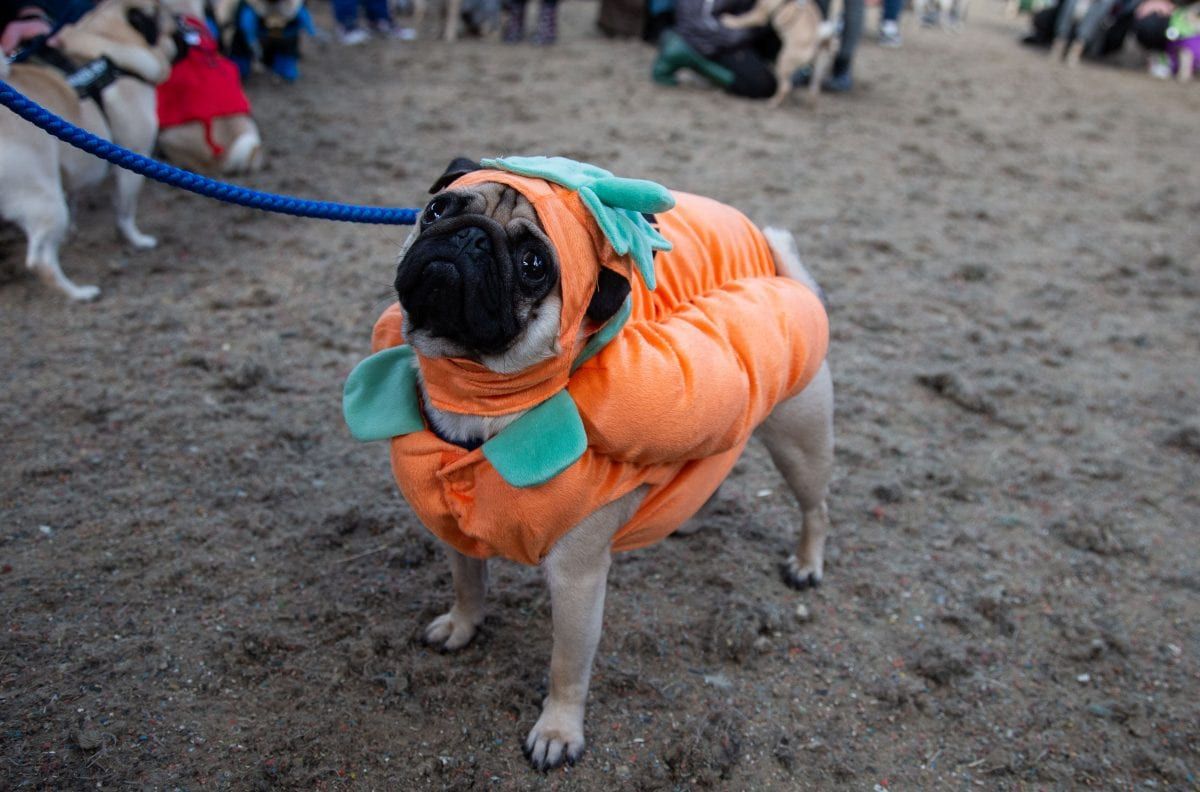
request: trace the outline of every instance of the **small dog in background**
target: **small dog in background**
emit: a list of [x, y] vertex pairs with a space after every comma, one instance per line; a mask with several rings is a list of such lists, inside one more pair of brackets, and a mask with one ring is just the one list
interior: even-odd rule
[[[74, 24], [63, 27], [54, 37], [53, 59], [35, 52], [27, 61], [12, 65], [6, 78], [20, 92], [78, 126], [126, 148], [149, 156], [157, 136], [156, 85], [166, 79], [177, 52], [174, 21], [154, 0], [106, 0]], [[0, 116], [0, 216], [20, 226], [28, 240], [26, 264], [46, 283], [74, 300], [92, 300], [101, 293], [97, 285], [76, 285], [62, 272], [58, 252], [70, 225], [68, 196], [100, 182], [109, 171], [108, 163], [69, 146], [8, 112]], [[137, 229], [136, 205], [145, 177], [120, 168], [115, 172], [117, 229], [137, 249], [153, 248], [157, 240]]]
[[243, 78], [248, 77], [254, 65], [261, 64], [287, 82], [294, 82], [299, 76], [300, 40], [302, 33], [315, 37], [319, 35], [304, 0], [218, 0], [214, 8], [214, 17], [220, 31], [222, 48], [238, 67]]
[[158, 87], [159, 143], [168, 158], [184, 167], [211, 173], [238, 174], [251, 172], [262, 167], [264, 158], [260, 133], [251, 113], [250, 103], [242, 87], [237, 66], [219, 53], [219, 44], [207, 25], [203, 0], [164, 0], [165, 7], [175, 15], [189, 46], [186, 56], [174, 66], [170, 78]]
[[809, 92], [813, 100], [819, 95], [821, 82], [832, 60], [837, 30], [838, 4], [831, 6], [830, 18], [826, 20], [813, 0], [759, 0], [750, 10], [740, 15], [722, 15], [719, 20], [722, 25], [731, 29], [759, 27], [769, 24], [780, 38], [782, 47], [776, 59], [775, 72], [778, 87], [775, 94], [769, 101], [770, 107], [779, 107], [793, 88], [793, 75], [801, 68], [810, 67]]
[[1172, 14], [1166, 34], [1167, 40], [1166, 54], [1176, 79], [1181, 82], [1190, 82], [1200, 66], [1200, 2], [1177, 10]]

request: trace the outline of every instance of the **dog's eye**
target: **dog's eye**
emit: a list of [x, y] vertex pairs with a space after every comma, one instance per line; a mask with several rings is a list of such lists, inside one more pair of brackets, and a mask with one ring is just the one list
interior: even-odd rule
[[434, 198], [427, 206], [423, 214], [422, 219], [423, 225], [429, 225], [439, 220], [448, 212], [450, 202], [447, 198]]
[[540, 284], [547, 276], [547, 268], [545, 262], [539, 254], [531, 250], [524, 252], [521, 261], [521, 276], [524, 281], [531, 285]]

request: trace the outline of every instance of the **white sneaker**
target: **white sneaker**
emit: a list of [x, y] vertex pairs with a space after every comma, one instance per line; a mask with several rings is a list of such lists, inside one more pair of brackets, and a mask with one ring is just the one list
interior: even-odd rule
[[1158, 79], [1167, 80], [1174, 77], [1169, 59], [1165, 56], [1155, 58], [1151, 58], [1149, 65], [1149, 73], [1151, 77]]
[[368, 32], [358, 27], [349, 29], [343, 29], [339, 31], [339, 40], [342, 45], [349, 46], [357, 46], [367, 41], [369, 37]]
[[878, 43], [882, 46], [887, 47], [896, 48], [901, 46], [901, 38], [899, 25], [896, 21], [888, 20], [881, 23], [878, 36]]

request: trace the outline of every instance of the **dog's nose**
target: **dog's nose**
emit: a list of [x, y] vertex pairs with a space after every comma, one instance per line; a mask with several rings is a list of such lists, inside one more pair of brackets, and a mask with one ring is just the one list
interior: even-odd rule
[[457, 244], [462, 252], [485, 254], [491, 254], [491, 241], [487, 233], [481, 228], [474, 226], [467, 226], [454, 233], [450, 238], [453, 243]]

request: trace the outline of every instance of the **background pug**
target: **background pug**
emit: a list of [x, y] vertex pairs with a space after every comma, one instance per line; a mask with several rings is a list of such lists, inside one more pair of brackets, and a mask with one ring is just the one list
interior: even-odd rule
[[[127, 148], [150, 155], [157, 132], [155, 85], [165, 80], [177, 51], [172, 36], [175, 24], [154, 0], [106, 0], [74, 24], [64, 27], [54, 38], [63, 55], [80, 65], [105, 56], [118, 68], [115, 80], [99, 91], [100, 100], [79, 97], [58, 68], [32, 61], [11, 66], [10, 81], [17, 90], [75, 124]], [[75, 285], [61, 270], [58, 252], [69, 226], [68, 194], [100, 182], [108, 171], [108, 164], [55, 139], [9, 112], [0, 116], [0, 215], [21, 227], [28, 240], [26, 263], [42, 280], [77, 301], [98, 297], [99, 287]], [[145, 178], [122, 168], [116, 171], [116, 225], [127, 242], [140, 249], [153, 248], [157, 241], [139, 230], [135, 220], [137, 200]]]
[[160, 126], [159, 144], [169, 159], [183, 167], [210, 173], [241, 174], [259, 170], [265, 162], [260, 131], [252, 115], [249, 101], [242, 87], [237, 65], [219, 53], [219, 44], [207, 26], [204, 0], [164, 0], [165, 7], [176, 16], [189, 45], [186, 57], [176, 64], [169, 79], [157, 88]]
[[[386, 311], [376, 328], [376, 354], [360, 365], [347, 383], [347, 419], [359, 439], [393, 438], [393, 465], [413, 451], [416, 462], [444, 468], [395, 468], [401, 488], [429, 529], [447, 541], [456, 597], [452, 608], [425, 627], [424, 639], [451, 651], [467, 645], [481, 624], [487, 584], [486, 557], [497, 553], [543, 566], [551, 592], [553, 641], [548, 697], [523, 746], [533, 765], [542, 770], [578, 759], [584, 747], [584, 711], [593, 658], [600, 637], [610, 552], [646, 545], [677, 528], [711, 496], [742, 450], [753, 424], [738, 439], [716, 449], [704, 446], [666, 463], [630, 470], [598, 456], [606, 438], [588, 433], [586, 454], [531, 489], [495, 478], [497, 470], [481, 466], [476, 449], [499, 468], [487, 447], [530, 412], [524, 409], [499, 414], [444, 407], [445, 382], [434, 383], [428, 372], [449, 371], [465, 383], [484, 383], [489, 395], [540, 383], [539, 373], [573, 356], [580, 342], [566, 306], [586, 306], [577, 328], [592, 342], [611, 319], [620, 319], [633, 286], [618, 270], [601, 268], [593, 281], [574, 280], [578, 268], [551, 239], [610, 261], [610, 243], [585, 234], [583, 246], [559, 225], [553, 231], [509, 175], [492, 170], [458, 182], [477, 165], [457, 159], [431, 189], [435, 194], [401, 253], [395, 281], [404, 340], [417, 355], [424, 430], [357, 432], [352, 406], [366, 390], [357, 374], [400, 348], [398, 339], [380, 342], [392, 320]], [[718, 353], [687, 365], [699, 390], [721, 383], [693, 366], [736, 379], [732, 423], [745, 424], [747, 415], [762, 416], [763, 441], [800, 502], [804, 515], [798, 548], [784, 565], [785, 580], [799, 588], [820, 583], [828, 522], [825, 501], [832, 465], [832, 385], [824, 354], [828, 331], [817, 286], [801, 264], [789, 233], [771, 230], [759, 232], [738, 212], [702, 198], [673, 194], [678, 204], [658, 221], [680, 234], [658, 277], [642, 272], [635, 298], [650, 306], [647, 278], [671, 281], [661, 290], [702, 292], [710, 260], [697, 254], [698, 264], [679, 257], [701, 246], [683, 244], [685, 218], [712, 217], [721, 222], [702, 231], [710, 235], [727, 228], [759, 269], [726, 295], [697, 297], [704, 315], [677, 321], [642, 318], [640, 330], [624, 324], [612, 336], [614, 346], [648, 331], [660, 340], [707, 325], [734, 336], [737, 322], [721, 325], [720, 301], [727, 296], [737, 308], [730, 318], [773, 312], [766, 321], [789, 330], [742, 339], [752, 357], [723, 356], [724, 340], [707, 338], [700, 347]], [[648, 354], [666, 362], [649, 381], [615, 381], [604, 377], [637, 377], [609, 347], [596, 358], [592, 394], [620, 412], [623, 400], [651, 402], [670, 388], [680, 346], [660, 346]], [[520, 545], [563, 512], [580, 515], [549, 540], [548, 549], [524, 554]], [[683, 507], [671, 507], [662, 493], [712, 461], [716, 473], [685, 494]], [[661, 413], [674, 415], [686, 443], [710, 429], [673, 398]], [[675, 510], [659, 535], [628, 538], [644, 516], [643, 506]], [[496, 547], [476, 546], [475, 539], [443, 523], [474, 519], [468, 512], [482, 515]], [[742, 376], [793, 382], [775, 398], [757, 400]], [[570, 374], [571, 396], [583, 399], [588, 386], [586, 365]], [[524, 454], [539, 456], [559, 438], [542, 433], [522, 448]], [[385, 414], [396, 414], [396, 395], [406, 386], [392, 381], [383, 387]], [[423, 476], [436, 488], [428, 513], [415, 486]], [[584, 420], [603, 435], [605, 419], [584, 405]], [[594, 508], [558, 503], [561, 492]], [[819, 315], [813, 322], [778, 308], [795, 305], [797, 314]], [[595, 283], [580, 300], [579, 283]], [[757, 288], [759, 298], [744, 299], [745, 290]], [[815, 341], [800, 340], [811, 328]], [[496, 548], [512, 541], [517, 550]]]

